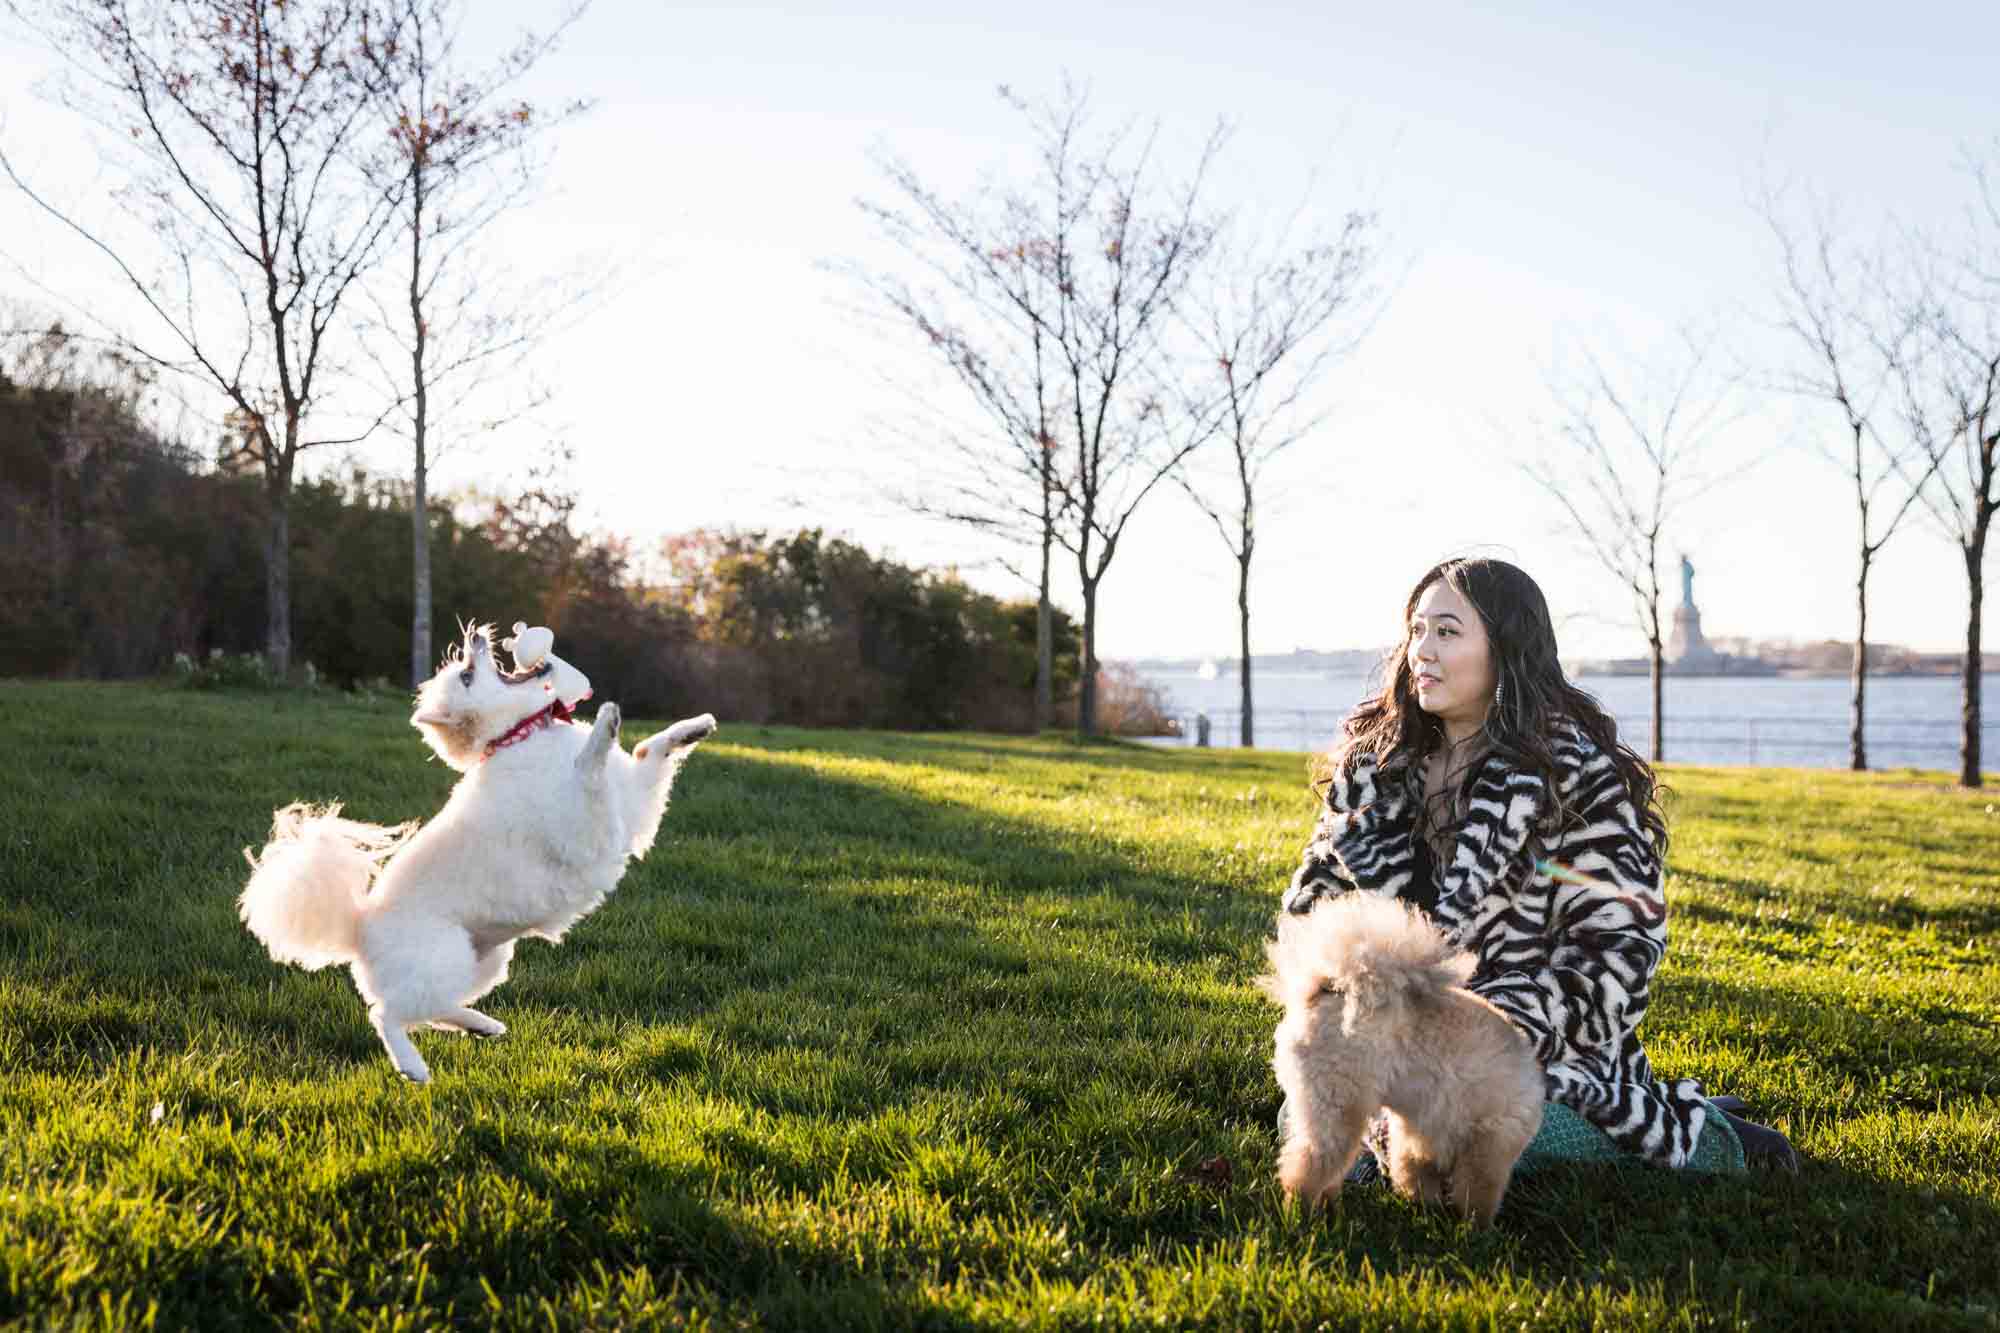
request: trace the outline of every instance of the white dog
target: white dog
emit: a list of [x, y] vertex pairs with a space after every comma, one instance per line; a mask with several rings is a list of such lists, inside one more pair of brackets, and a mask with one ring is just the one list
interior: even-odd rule
[[654, 841], [676, 773], [695, 745], [717, 728], [712, 714], [682, 720], [626, 753], [618, 743], [620, 713], [613, 702], [601, 705], [590, 728], [569, 720], [571, 706], [589, 695], [588, 679], [549, 652], [549, 632], [517, 625], [511, 648], [517, 670], [505, 674], [495, 665], [490, 629], [475, 628], [420, 691], [412, 722], [443, 761], [463, 774], [439, 815], [423, 826], [379, 827], [339, 818], [339, 805], [318, 809], [298, 803], [275, 812], [271, 842], [251, 862], [254, 871], [240, 901], [241, 919], [277, 960], [311, 969], [350, 963], [355, 984], [395, 1068], [414, 1083], [428, 1082], [430, 1072], [406, 1032], [418, 1024], [485, 1037], [504, 1035], [505, 1025], [468, 1006], [506, 979], [515, 939], [529, 935], [553, 941], [600, 904], [618, 883], [628, 859], [644, 855]]

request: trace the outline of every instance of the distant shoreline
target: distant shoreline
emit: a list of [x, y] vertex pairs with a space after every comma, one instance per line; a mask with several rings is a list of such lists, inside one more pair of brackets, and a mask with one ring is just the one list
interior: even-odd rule
[[[1773, 667], [1763, 670], [1682, 670], [1668, 664], [1663, 674], [1670, 679], [1779, 679], [1822, 680], [1851, 678], [1851, 671], [1845, 668]], [[1268, 661], [1252, 658], [1253, 679], [1265, 675], [1293, 677], [1312, 676], [1340, 679], [1372, 676], [1380, 661], [1364, 667], [1347, 665], [1324, 667], [1303, 666], [1286, 657]], [[1105, 659], [1129, 666], [1142, 675], [1201, 675], [1203, 666], [1212, 661], [1216, 669], [1215, 679], [1233, 677], [1236, 673], [1235, 659]], [[1917, 678], [1959, 679], [1962, 671], [1956, 667], [1869, 667], [1868, 679]], [[1615, 668], [1596, 663], [1567, 670], [1573, 679], [1645, 677], [1650, 667]], [[2000, 668], [1988, 667], [1980, 673], [1982, 679], [2000, 677]]]
[[[1663, 674], [1669, 678], [1792, 679], [1809, 680], [1850, 679], [1852, 672], [1845, 669], [1825, 669], [1801, 667], [1781, 667], [1758, 671], [1728, 670], [1680, 670], [1669, 664]], [[1958, 669], [1912, 668], [1871, 668], [1866, 672], [1868, 679], [1903, 678], [1960, 678], [1962, 674]], [[1572, 671], [1571, 675], [1578, 679], [1618, 677], [1643, 677], [1649, 675], [1649, 668], [1621, 669], [1595, 666]], [[1987, 669], [1980, 672], [1981, 678], [2000, 677], [2000, 670]]]

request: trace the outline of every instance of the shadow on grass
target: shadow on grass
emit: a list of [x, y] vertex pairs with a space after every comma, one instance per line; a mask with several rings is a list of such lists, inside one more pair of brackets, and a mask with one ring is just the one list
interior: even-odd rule
[[[1844, 886], [1844, 880], [1833, 877], [1805, 888], [1780, 888], [1764, 881], [1675, 865], [1669, 875], [1670, 912], [1698, 919], [1764, 930], [1780, 931], [1800, 938], [1822, 932], [1829, 923], [1883, 927], [1905, 932], [1929, 928], [1964, 939], [2000, 934], [2000, 896], [1939, 904], [1908, 896], [1875, 893]], [[1673, 882], [1689, 883], [1716, 890], [1751, 904], [1775, 904], [1790, 909], [1784, 916], [1671, 896]]]
[[[708, 1171], [661, 1160], [626, 1144], [479, 1123], [464, 1127], [438, 1159], [357, 1165], [310, 1184], [297, 1181], [278, 1218], [232, 1228], [199, 1250], [150, 1256], [140, 1293], [162, 1328], [262, 1327], [300, 1319], [318, 1325], [336, 1308], [402, 1316], [403, 1326], [608, 1327], [606, 1282], [643, 1270], [660, 1304], [683, 1313], [725, 1311], [758, 1327], [813, 1329], [890, 1327], [969, 1328], [975, 1325], [926, 1299], [913, 1275], [896, 1271], [894, 1253], [862, 1254], [848, 1236], [770, 1231], [715, 1204]], [[0, 1320], [53, 1313], [30, 1286], [0, 1292]], [[124, 1268], [129, 1255], [102, 1256], [112, 1275]], [[512, 1202], [481, 1211], [479, 1199]]]
[[1057, 828], [753, 755], [712, 756], [669, 815], [668, 834], [612, 902], [558, 950], [524, 949], [500, 1004], [685, 1027], [711, 1040], [638, 1059], [633, 1072], [708, 1080], [719, 1091], [770, 1111], [862, 1118], [932, 1091], [1005, 1088], [1027, 1116], [1049, 1111], [1099, 1074], [1227, 1105], [1256, 1087], [1249, 1114], [1262, 1117], [1276, 1106], [1264, 1065], [1270, 1020], [1255, 997], [1228, 988], [1261, 965], [1261, 942], [1278, 900], [1221, 886], [1193, 869], [1137, 864], [1133, 850], [1111, 839], [1076, 839]]
[[1962, 1190], [1922, 1187], [1807, 1157], [1798, 1176], [1757, 1169], [1744, 1176], [1698, 1176], [1638, 1166], [1568, 1166], [1539, 1172], [1511, 1188], [1498, 1226], [1520, 1242], [1522, 1260], [1540, 1283], [1593, 1277], [1693, 1282], [1714, 1312], [1746, 1307], [1778, 1327], [1934, 1327], [1937, 1316], [1957, 1312], [1992, 1312], [2000, 1298], [1989, 1256], [2000, 1239], [2000, 1207]]
[[[1936, 1110], [1942, 1099], [1989, 1097], [2000, 1084], [2000, 1024], [1915, 991], [1892, 994], [1843, 991], [1836, 980], [1819, 987], [1767, 978], [1746, 984], [1695, 971], [1680, 971], [1657, 999], [1649, 1021], [1692, 1026], [1707, 1022], [1733, 1043], [1784, 1052], [1786, 1065], [1833, 1087], [1845, 1080], [1871, 1090], [1880, 1103], [1868, 1109]], [[1800, 1108], [1775, 1106], [1760, 1108], [1771, 1115], [1791, 1114]]]

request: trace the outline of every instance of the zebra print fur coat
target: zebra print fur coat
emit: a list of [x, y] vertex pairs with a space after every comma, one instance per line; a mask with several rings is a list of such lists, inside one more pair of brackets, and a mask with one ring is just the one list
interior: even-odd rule
[[[1420, 799], [1409, 770], [1378, 771], [1373, 755], [1362, 755], [1351, 774], [1334, 776], [1313, 837], [1284, 899], [1285, 911], [1303, 914], [1323, 895], [1359, 890], [1403, 898], [1430, 909], [1435, 923], [1478, 960], [1469, 988], [1498, 1007], [1531, 1039], [1545, 1074], [1548, 1097], [1578, 1111], [1625, 1149], [1663, 1166], [1679, 1167], [1689, 1160], [1709, 1110], [1697, 1080], [1657, 1080], [1636, 1031], [1647, 1009], [1650, 980], [1664, 953], [1666, 940], [1663, 866], [1612, 761], [1581, 730], [1566, 725], [1554, 748], [1567, 824], [1560, 831], [1548, 828], [1541, 780], [1489, 755], [1472, 781], [1468, 813], [1435, 886], [1423, 882], [1414, 818]], [[1594, 881], [1589, 888], [1559, 881], [1536, 866], [1544, 857]]]

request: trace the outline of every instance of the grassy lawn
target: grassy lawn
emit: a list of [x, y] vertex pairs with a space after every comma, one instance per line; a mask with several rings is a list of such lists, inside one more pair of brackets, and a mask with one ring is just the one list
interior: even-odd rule
[[341, 798], [354, 816], [390, 823], [436, 810], [453, 775], [425, 758], [402, 707], [327, 696], [216, 696], [146, 687], [0, 682], [0, 1324], [192, 1327], [1100, 1326], [1301, 1327], [1996, 1327], [2000, 1308], [2000, 791], [1957, 793], [1938, 775], [1673, 768], [1672, 945], [1645, 1031], [1660, 1071], [1740, 1095], [1790, 1133], [1807, 1162], [1800, 1176], [1706, 1179], [1646, 1169], [1557, 1171], [1521, 1182], [1484, 1236], [1381, 1192], [1355, 1192], [1320, 1217], [1285, 1206], [1272, 1181], [1277, 1092], [1267, 1063], [1276, 1011], [1252, 990], [1264, 933], [1313, 815], [1300, 756], [1074, 746], [1059, 740], [805, 732], [729, 725], [690, 761], [657, 848], [561, 947], [523, 943], [510, 981], [483, 1006], [512, 1030], [496, 1043], [419, 1035], [437, 1081], [421, 1090], [395, 1079], [343, 969], [310, 974], [274, 965], [236, 921], [234, 899], [277, 804]]

